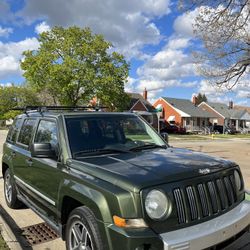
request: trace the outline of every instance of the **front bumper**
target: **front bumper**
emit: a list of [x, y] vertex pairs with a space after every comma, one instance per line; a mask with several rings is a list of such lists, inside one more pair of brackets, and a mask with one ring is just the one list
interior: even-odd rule
[[196, 250], [205, 249], [216, 245], [229, 239], [240, 232], [248, 226], [250, 225], [250, 201], [245, 200], [236, 207], [230, 211], [225, 214], [206, 222], [193, 226], [161, 234], [160, 236], [164, 244], [164, 250], [175, 249], [175, 250], [182, 249], [189, 249]]

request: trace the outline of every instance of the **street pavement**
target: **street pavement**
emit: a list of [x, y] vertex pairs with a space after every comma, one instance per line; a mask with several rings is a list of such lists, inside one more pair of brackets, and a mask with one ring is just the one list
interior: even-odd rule
[[[2, 233], [9, 246], [14, 250], [24, 249], [27, 250], [31, 249], [38, 250], [65, 250], [65, 243], [59, 238], [55, 240], [40, 244], [30, 247], [23, 239], [21, 235], [21, 229], [25, 227], [43, 222], [41, 218], [37, 216], [34, 212], [27, 208], [15, 210], [8, 208], [4, 200], [3, 183], [3, 179], [0, 171], [0, 227], [4, 232]], [[195, 141], [191, 142], [183, 141], [176, 141], [170, 142], [170, 145], [177, 147], [183, 147], [207, 153], [212, 155], [219, 156], [235, 161], [240, 165], [244, 177], [246, 189], [250, 189], [250, 140], [243, 140], [217, 141]], [[233, 249], [250, 250], [250, 234], [248, 234], [243, 241], [238, 244], [239, 247]], [[2, 155], [2, 144], [6, 136], [6, 131], [0, 131], [0, 158]], [[1, 216], [4, 218], [5, 224], [4, 226]], [[17, 244], [18, 241], [21, 244]]]
[[193, 150], [198, 151], [209, 154], [209, 155], [221, 157], [235, 162], [239, 165], [242, 171], [246, 189], [250, 190], [250, 140], [244, 139], [232, 139], [220, 140], [214, 139], [216, 140], [202, 141], [190, 141], [178, 140], [170, 141], [170, 145], [175, 147], [186, 148]]

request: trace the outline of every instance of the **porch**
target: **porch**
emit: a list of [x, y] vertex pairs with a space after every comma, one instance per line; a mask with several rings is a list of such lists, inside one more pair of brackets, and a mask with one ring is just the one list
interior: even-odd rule
[[183, 117], [182, 120], [183, 127], [187, 130], [185, 131], [191, 133], [195, 133], [210, 134], [211, 132], [211, 123], [209, 122], [209, 118], [199, 117]]

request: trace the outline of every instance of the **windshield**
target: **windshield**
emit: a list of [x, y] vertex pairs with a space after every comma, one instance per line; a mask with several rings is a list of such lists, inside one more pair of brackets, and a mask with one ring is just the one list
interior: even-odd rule
[[113, 115], [109, 116], [105, 115], [101, 116], [86, 116], [65, 118], [70, 147], [73, 157], [81, 156], [87, 154], [110, 152], [113, 150], [115, 152], [126, 152], [136, 150], [136, 149], [141, 150], [156, 147], [166, 147], [166, 143], [159, 136], [150, 126], [139, 117], [132, 115]]

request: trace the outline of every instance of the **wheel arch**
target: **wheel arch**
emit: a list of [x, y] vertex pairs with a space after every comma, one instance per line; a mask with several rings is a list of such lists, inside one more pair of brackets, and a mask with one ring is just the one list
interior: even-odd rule
[[2, 164], [2, 174], [3, 178], [6, 171], [9, 167], [8, 164], [7, 165], [4, 161]]
[[74, 209], [78, 207], [85, 206], [89, 208], [93, 213], [97, 221], [102, 222], [112, 222], [112, 216], [106, 200], [104, 196], [98, 191], [92, 189], [90, 190], [86, 187], [80, 186], [82, 187], [78, 187], [78, 191], [70, 189], [59, 191], [64, 195], [59, 198], [58, 208], [60, 215], [59, 222], [62, 227], [62, 238], [65, 239], [65, 233], [66, 225], [68, 218], [70, 214]]

